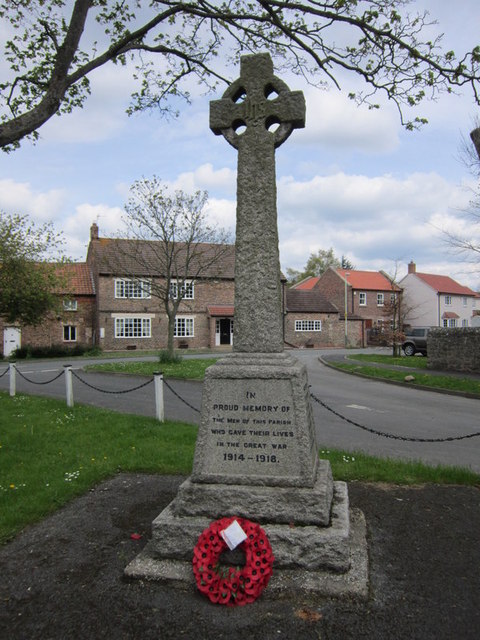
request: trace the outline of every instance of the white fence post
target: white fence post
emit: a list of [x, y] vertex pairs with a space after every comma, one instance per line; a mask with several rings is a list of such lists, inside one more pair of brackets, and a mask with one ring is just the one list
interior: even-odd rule
[[9, 395], [12, 397], [16, 395], [16, 363], [12, 362], [9, 366]]
[[155, 403], [156, 409], [156, 417], [160, 422], [164, 422], [164, 407], [163, 384], [163, 372], [154, 372]]
[[66, 388], [66, 401], [68, 407], [74, 407], [73, 391], [72, 376], [71, 365], [64, 365], [65, 380]]

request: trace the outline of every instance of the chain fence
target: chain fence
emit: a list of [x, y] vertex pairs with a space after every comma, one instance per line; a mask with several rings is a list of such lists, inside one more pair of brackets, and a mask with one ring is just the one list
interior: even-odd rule
[[180, 400], [186, 405], [193, 410], [198, 413], [200, 413], [199, 409], [195, 407], [179, 395], [171, 386], [166, 380], [163, 380], [164, 385]]
[[[366, 426], [347, 417], [332, 408], [319, 398], [310, 390], [310, 397], [320, 406], [345, 422], [368, 433], [385, 438], [408, 442], [429, 443], [442, 443], [465, 440], [480, 436], [480, 431], [468, 434], [457, 436], [451, 436], [440, 438], [429, 438], [405, 436], [382, 431]], [[124, 394], [131, 393], [146, 387], [155, 381], [155, 377], [150, 378], [146, 381], [129, 389], [119, 390], [113, 390], [103, 389], [90, 383], [81, 377], [69, 367], [67, 367], [57, 375], [49, 380], [45, 381], [36, 381], [31, 379], [26, 376], [15, 367], [13, 367], [14, 372], [19, 374], [23, 379], [32, 384], [39, 385], [46, 385], [55, 381], [68, 372], [84, 385], [98, 392], [108, 394]], [[163, 379], [163, 375], [159, 371], [161, 386], [165, 386], [175, 397], [195, 412], [200, 414], [200, 409], [194, 406], [179, 394], [167, 381]], [[163, 389], [159, 392], [156, 387], [155, 394], [160, 393], [162, 406], [161, 411], [157, 408], [157, 418], [160, 414], [163, 422]], [[6, 375], [11, 369], [7, 368], [0, 374], [0, 378]], [[156, 400], [158, 406], [158, 397]]]
[[64, 375], [64, 371], [62, 371], [57, 375], [51, 379], [46, 381], [35, 381], [27, 377], [20, 371], [16, 368], [15, 369], [16, 373], [22, 378], [28, 382], [35, 385], [44, 385], [51, 384], [62, 376]]
[[125, 394], [133, 392], [143, 388], [153, 383], [154, 379], [153, 377], [149, 379], [145, 382], [129, 389], [121, 390], [110, 390], [102, 389], [88, 382], [80, 377], [76, 372], [72, 370], [72, 375], [83, 384], [88, 387], [101, 393], [110, 394]]
[[458, 436], [453, 436], [442, 438], [425, 438], [402, 436], [381, 431], [368, 427], [350, 419], [336, 411], [330, 407], [311, 392], [310, 395], [314, 401], [327, 410], [344, 421], [354, 426], [372, 434], [383, 437], [398, 440], [409, 442], [428, 443], [439, 443], [463, 440], [480, 436], [480, 432]]

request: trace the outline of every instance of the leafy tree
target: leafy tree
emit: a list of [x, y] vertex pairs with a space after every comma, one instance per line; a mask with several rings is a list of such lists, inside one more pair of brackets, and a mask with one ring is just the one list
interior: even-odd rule
[[376, 92], [382, 93], [397, 105], [402, 123], [410, 130], [426, 121], [420, 116], [404, 119], [405, 108], [417, 106], [424, 100], [469, 84], [479, 105], [480, 46], [457, 57], [453, 51], [441, 51], [441, 36], [430, 39], [430, 20], [427, 12], [410, 15], [407, 10], [411, 0], [305, 0], [226, 0], [222, 1], [114, 0], [0, 0], [0, 14], [5, 32], [2, 58], [9, 66], [9, 72], [0, 84], [0, 146], [6, 150], [14, 149], [25, 136], [37, 137], [37, 130], [56, 113], [65, 113], [82, 106], [90, 91], [89, 78], [95, 70], [109, 63], [122, 64], [133, 62], [138, 85], [128, 112], [154, 108], [169, 112], [173, 110], [176, 97], [189, 98], [187, 82], [193, 77], [209, 88], [224, 79], [225, 60], [237, 60], [239, 54], [267, 49], [282, 65], [305, 77], [314, 85], [333, 85], [340, 88], [342, 73], [347, 72], [364, 80], [364, 90], [349, 94], [351, 98], [377, 109]]
[[[206, 191], [197, 191], [192, 196], [180, 190], [171, 193], [158, 177], [136, 181], [130, 189], [131, 196], [125, 207], [124, 222], [127, 228], [128, 242], [119, 241], [115, 246], [117, 253], [117, 265], [112, 265], [118, 274], [118, 265], [130, 265], [132, 271], [125, 274], [142, 286], [148, 287], [150, 295], [160, 301], [168, 318], [167, 359], [174, 360], [174, 341], [175, 319], [180, 308], [188, 310], [190, 289], [199, 278], [209, 277], [213, 266], [215, 271], [221, 271], [221, 261], [232, 249], [228, 232], [208, 224], [205, 211], [208, 195]], [[146, 279], [145, 274], [155, 276]]]
[[295, 284], [308, 277], [317, 277], [322, 275], [328, 268], [332, 266], [336, 268], [354, 269], [355, 268], [349, 260], [344, 256], [339, 260], [335, 255], [332, 247], [327, 250], [320, 249], [315, 253], [311, 253], [303, 271], [300, 271], [289, 268], [287, 270], [288, 279], [291, 284]]
[[19, 322], [29, 325], [39, 325], [51, 310], [55, 310], [59, 303], [58, 288], [66, 285], [57, 264], [50, 262], [52, 255], [57, 253], [63, 242], [61, 235], [55, 232], [51, 223], [36, 227], [27, 216], [5, 214], [0, 210], [0, 314], [8, 323]]

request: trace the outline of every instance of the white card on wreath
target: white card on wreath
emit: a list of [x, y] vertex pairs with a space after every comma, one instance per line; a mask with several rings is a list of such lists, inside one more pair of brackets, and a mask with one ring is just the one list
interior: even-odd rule
[[247, 535], [235, 519], [229, 526], [220, 532], [220, 534], [226, 543], [230, 550], [233, 550], [247, 538]]

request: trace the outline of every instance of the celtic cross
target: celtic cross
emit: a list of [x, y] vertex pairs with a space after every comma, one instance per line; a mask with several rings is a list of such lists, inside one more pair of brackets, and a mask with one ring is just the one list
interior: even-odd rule
[[221, 99], [210, 102], [210, 127], [216, 135], [222, 135], [238, 152], [235, 281], [235, 323], [234, 352], [258, 352], [271, 353], [283, 351], [283, 316], [281, 278], [279, 257], [276, 200], [275, 149], [285, 141], [294, 129], [305, 126], [305, 100], [301, 91], [290, 91], [287, 85], [273, 74], [273, 65], [269, 54], [242, 56], [240, 77], [229, 86]]

